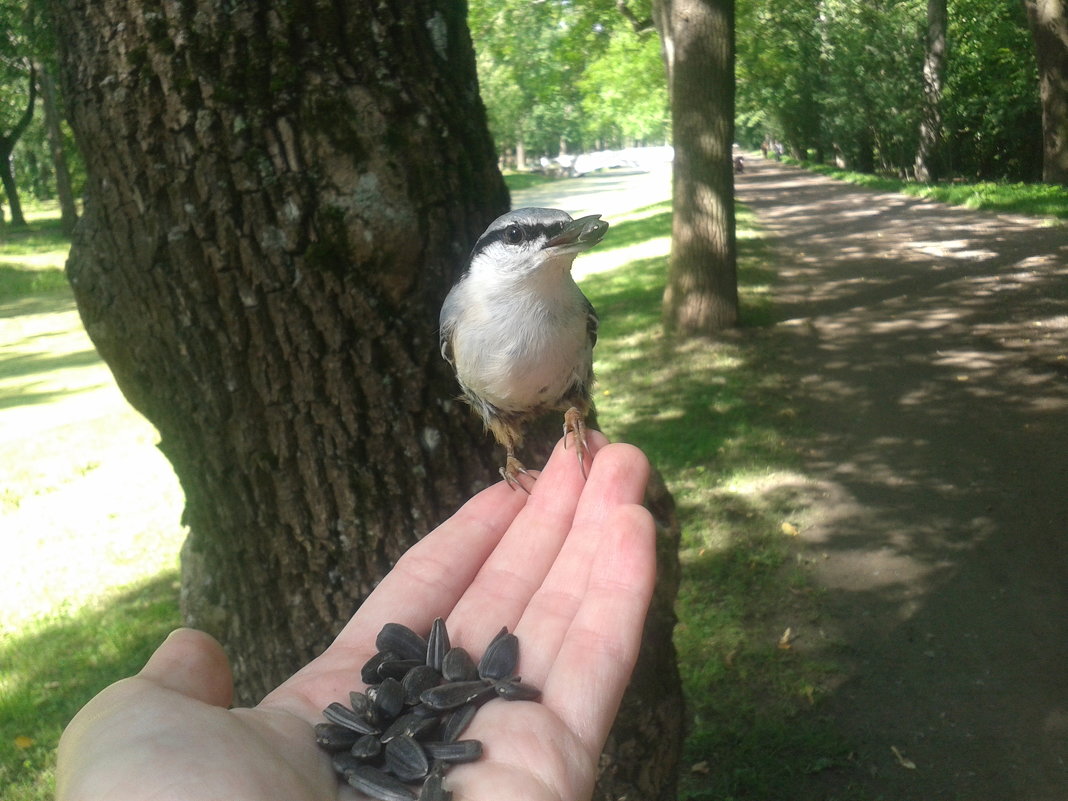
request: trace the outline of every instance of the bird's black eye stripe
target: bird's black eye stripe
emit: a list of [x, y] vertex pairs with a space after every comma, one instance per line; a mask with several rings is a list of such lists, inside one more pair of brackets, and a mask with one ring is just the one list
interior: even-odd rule
[[485, 233], [477, 242], [473, 249], [472, 256], [476, 255], [499, 241], [507, 245], [516, 245], [526, 241], [536, 240], [544, 234], [551, 237], [559, 233], [567, 223], [560, 222], [549, 224], [539, 223], [527, 224], [511, 223], [506, 226]]

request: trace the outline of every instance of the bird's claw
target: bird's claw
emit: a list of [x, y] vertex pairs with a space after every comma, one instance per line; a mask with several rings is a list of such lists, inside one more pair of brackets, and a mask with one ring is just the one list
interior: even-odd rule
[[565, 450], [568, 446], [568, 433], [572, 434], [574, 437], [580, 470], [584, 478], [588, 477], [586, 468], [585, 455], [591, 453], [586, 438], [586, 427], [583, 413], [577, 407], [571, 407], [564, 413], [563, 433]]
[[506, 464], [499, 471], [502, 477], [513, 490], [517, 488], [521, 489], [529, 495], [530, 491], [519, 479], [520, 474], [527, 477], [532, 481], [537, 480], [525, 467], [518, 459], [511, 455], [506, 456]]

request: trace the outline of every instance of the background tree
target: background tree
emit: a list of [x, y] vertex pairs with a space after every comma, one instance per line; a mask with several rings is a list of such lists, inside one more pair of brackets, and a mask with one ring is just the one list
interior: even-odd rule
[[[67, 268], [85, 326], [126, 396], [155, 426], [186, 495], [189, 536], [182, 553], [182, 608], [186, 622], [218, 636], [232, 658], [240, 703], [252, 702], [327, 644], [382, 575], [410, 544], [496, 475], [498, 453], [475, 417], [458, 406], [454, 378], [438, 352], [436, 324], [439, 305], [483, 226], [508, 206], [479, 94], [463, 3], [454, 0], [378, 3], [73, 0], [52, 5], [62, 47], [62, 85], [88, 172], [87, 202]], [[646, 633], [647, 645], [603, 764], [600, 797], [672, 798], [679, 741], [680, 689], [670, 640], [675, 573], [669, 558]], [[670, 520], [670, 496], [663, 496], [658, 518]]]
[[1042, 113], [1043, 168], [1042, 177], [1045, 182], [1068, 185], [1068, 8], [1063, 0], [1024, 0], [1039, 70]]
[[60, 205], [62, 230], [69, 235], [73, 232], [78, 216], [76, 204], [62, 125], [62, 118], [56, 85], [49, 66], [40, 63], [37, 70], [43, 111], [45, 136], [53, 170], [55, 193]]
[[946, 42], [947, 8], [946, 0], [927, 0], [927, 23], [925, 57], [923, 67], [923, 100], [915, 167], [916, 180], [929, 182], [935, 178], [938, 172], [936, 161], [942, 138], [942, 123], [941, 106], [944, 82]]
[[0, 52], [0, 83], [6, 90], [0, 102], [0, 177], [11, 214], [11, 223], [16, 226], [25, 226], [26, 222], [22, 209], [16, 179], [12, 166], [12, 154], [16, 145], [29, 126], [35, 109], [37, 91], [36, 72], [33, 64], [18, 56], [6, 58]]
[[671, 100], [674, 149], [672, 247], [663, 310], [665, 328], [682, 335], [709, 334], [737, 323], [738, 307], [732, 155], [734, 124], [734, 31], [733, 0], [657, 0], [653, 14], [662, 39]]

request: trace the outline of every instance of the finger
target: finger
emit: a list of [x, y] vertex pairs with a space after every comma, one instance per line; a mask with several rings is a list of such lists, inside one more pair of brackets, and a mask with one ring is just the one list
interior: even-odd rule
[[515, 492], [502, 481], [480, 492], [451, 517], [409, 549], [371, 594], [327, 650], [264, 699], [264, 705], [283, 705], [298, 714], [316, 714], [324, 705], [356, 688], [352, 676], [374, 652], [377, 634], [387, 622], [397, 622], [419, 631], [425, 631], [434, 618], [447, 616], [526, 502], [526, 495]]
[[183, 628], [173, 631], [151, 656], [139, 675], [161, 687], [172, 690], [192, 699], [214, 706], [229, 707], [232, 701], [233, 691], [232, 675], [227, 658], [220, 644], [208, 634], [194, 629]]
[[621, 443], [607, 446], [599, 454], [578, 504], [571, 530], [551, 570], [530, 601], [515, 631], [522, 641], [537, 644], [526, 650], [521, 668], [524, 675], [537, 680], [544, 676], [555, 661], [561, 644], [584, 598], [591, 572], [595, 569], [599, 551], [611, 533], [607, 522], [618, 507], [642, 502], [649, 474], [649, 463], [644, 454], [635, 447]]
[[342, 633], [340, 640], [345, 643], [352, 637], [372, 640], [386, 622], [402, 623], [418, 631], [427, 629], [435, 617], [448, 615], [496, 548], [527, 502], [527, 495], [515, 491], [502, 481], [479, 493], [450, 518], [407, 551], [363, 605], [357, 616]]
[[655, 583], [655, 528], [651, 515], [643, 507], [632, 505], [617, 508], [609, 515], [606, 535], [596, 553], [585, 596], [563, 640], [557, 658], [543, 684], [543, 702], [557, 713], [594, 756], [600, 752], [618, 709], [619, 703], [636, 661], [645, 619]]
[[[571, 528], [576, 508], [586, 482], [574, 464], [574, 454], [559, 440], [525, 505], [458, 603], [447, 621], [450, 633], [455, 641], [477, 649], [483, 647], [503, 625], [512, 630], [552, 566]], [[591, 431], [588, 436], [592, 449], [600, 448], [608, 442], [600, 432]]]

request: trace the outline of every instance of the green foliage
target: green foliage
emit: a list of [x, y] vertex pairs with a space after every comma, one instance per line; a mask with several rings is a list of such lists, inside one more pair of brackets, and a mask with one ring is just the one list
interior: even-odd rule
[[[739, 139], [753, 147], [765, 137], [782, 141], [798, 158], [812, 152], [817, 160], [833, 159], [842, 167], [867, 172], [879, 171], [904, 176], [912, 174], [923, 98], [921, 82], [927, 8], [925, 0], [886, 0], [860, 5], [843, 0], [814, 4], [805, 0], [737, 0], [737, 107]], [[1041, 167], [1040, 128], [1036, 65], [1021, 5], [996, 0], [948, 0], [949, 42], [942, 110], [945, 144], [941, 153], [950, 173], [975, 178], [1037, 180]]]
[[[481, 90], [498, 150], [508, 150], [522, 143], [530, 153], [556, 155], [563, 144], [571, 153], [601, 145], [614, 147], [638, 139], [663, 139], [667, 125], [665, 76], [659, 61], [659, 44], [654, 32], [636, 34], [610, 0], [578, 4], [560, 0], [541, 2], [473, 0], [469, 7], [469, 23], [476, 50]], [[651, 14], [650, 0], [631, 3], [636, 14]]]
[[629, 29], [622, 28], [613, 34], [605, 50], [589, 63], [578, 83], [582, 93], [582, 108], [587, 141], [613, 143], [666, 141], [670, 126], [670, 116], [664, 67], [658, 38], [653, 35], [639, 36]]
[[1022, 3], [992, 3], [987, 0], [951, 0], [949, 8], [949, 64], [944, 109], [947, 139], [946, 155], [951, 173], [971, 178], [1001, 178], [1038, 180], [1042, 168], [1041, 123], [1037, 69]]

